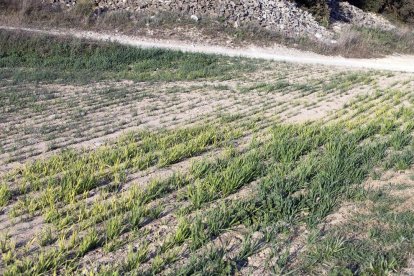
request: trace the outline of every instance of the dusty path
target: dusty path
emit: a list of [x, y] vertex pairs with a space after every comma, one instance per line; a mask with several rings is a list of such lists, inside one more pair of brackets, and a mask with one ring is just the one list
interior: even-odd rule
[[60, 36], [69, 36], [86, 39], [115, 42], [126, 45], [145, 48], [158, 48], [190, 52], [212, 54], [217, 54], [235, 57], [239, 56], [242, 57], [281, 61], [306, 64], [318, 64], [330, 66], [334, 66], [356, 68], [365, 68], [369, 69], [408, 72], [414, 72], [414, 56], [395, 55], [377, 59], [355, 59], [345, 58], [338, 56], [325, 56], [313, 53], [296, 50], [283, 47], [263, 48], [254, 46], [236, 49], [227, 47], [198, 44], [187, 44], [181, 41], [167, 40], [160, 40], [109, 33], [101, 33], [90, 31], [84, 31], [68, 29], [52, 29], [46, 30], [42, 29], [4, 26], [0, 26], [0, 29], [16, 30]]

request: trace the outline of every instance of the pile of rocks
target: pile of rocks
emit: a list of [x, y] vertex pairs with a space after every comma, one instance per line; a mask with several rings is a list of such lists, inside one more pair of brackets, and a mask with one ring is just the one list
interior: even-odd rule
[[[199, 19], [204, 17], [215, 18], [219, 18], [228, 24], [238, 27], [244, 24], [248, 23], [257, 25], [273, 31], [277, 31], [289, 37], [295, 37], [302, 36], [315, 37], [319, 39], [331, 39], [332, 33], [318, 23], [310, 13], [300, 8], [294, 3], [287, 0], [95, 0], [98, 6], [103, 9], [115, 10], [144, 11], [155, 14], [161, 11], [176, 13], [180, 15]], [[77, 0], [51, 0], [62, 2], [67, 5], [73, 5]]]
[[124, 9], [136, 11], [141, 11], [143, 10], [151, 12], [167, 11], [177, 13], [184, 16], [189, 16], [217, 18], [221, 18], [227, 23], [237, 27], [245, 23], [252, 23], [268, 29], [278, 31], [289, 37], [303, 36], [305, 35], [320, 38], [324, 38], [331, 37], [331, 33], [318, 23], [311, 14], [299, 8], [292, 2], [285, 0], [98, 0], [99, 6], [111, 9]]
[[[165, 11], [173, 13], [197, 20], [204, 17], [215, 18], [219, 18], [227, 24], [237, 27], [247, 23], [263, 27], [272, 31], [276, 31], [288, 37], [301, 37], [305, 36], [325, 41], [331, 41], [334, 36], [334, 31], [327, 29], [316, 21], [312, 14], [298, 7], [293, 1], [285, 0], [94, 0], [97, 6], [98, 10], [124, 10], [138, 12], [146, 12], [152, 15]], [[367, 13], [346, 2], [340, 2], [340, 0], [326, 0], [331, 9], [331, 18], [332, 22], [345, 22], [364, 27], [379, 28], [387, 30], [395, 28], [390, 22], [381, 17], [371, 13]], [[76, 5], [76, 0], [44, 0], [62, 4], [68, 6]]]
[[72, 6], [76, 4], [76, 0], [52, 0], [48, 1], [42, 1], [44, 2], [48, 2], [54, 4], [60, 4], [65, 5], [69, 7], [70, 6]]
[[332, 2], [332, 6], [331, 17], [333, 21], [344, 23], [351, 23], [352, 25], [369, 28], [376, 28], [386, 30], [392, 30], [396, 28], [393, 24], [384, 18], [380, 16], [373, 13], [368, 13], [352, 5], [347, 2]]

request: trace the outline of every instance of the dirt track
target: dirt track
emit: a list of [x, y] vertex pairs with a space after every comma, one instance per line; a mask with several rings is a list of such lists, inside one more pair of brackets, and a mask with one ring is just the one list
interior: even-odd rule
[[318, 64], [323, 65], [356, 68], [364, 68], [378, 70], [409, 72], [414, 72], [414, 56], [395, 55], [377, 59], [351, 59], [338, 56], [325, 56], [309, 52], [299, 51], [299, 50], [282, 47], [262, 48], [254, 46], [237, 49], [226, 47], [198, 44], [186, 44], [185, 42], [172, 40], [158, 40], [140, 37], [109, 33], [101, 33], [89, 31], [83, 31], [67, 29], [52, 29], [48, 30], [31, 28], [0, 26], [0, 29], [25, 31], [60, 36], [70, 36], [79, 38], [103, 41], [110, 41], [132, 46], [146, 48], [158, 48], [210, 54], [217, 54], [229, 56], [238, 56], [242, 57], [281, 61], [305, 64]]

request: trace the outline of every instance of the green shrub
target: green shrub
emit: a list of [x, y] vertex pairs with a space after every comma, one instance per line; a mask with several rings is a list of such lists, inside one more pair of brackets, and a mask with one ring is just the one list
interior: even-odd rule
[[322, 24], [326, 26], [329, 24], [330, 13], [330, 9], [327, 3], [327, 1], [323, 0], [296, 0], [296, 2], [300, 7], [304, 7], [305, 8], [314, 15], [316, 20]]
[[348, 0], [349, 3], [358, 7], [366, 11], [377, 12], [378, 12], [382, 11], [389, 0]]
[[348, 2], [366, 11], [370, 11], [371, 12], [388, 14], [393, 16], [396, 18], [405, 22], [414, 22], [414, 1], [410, 0], [348, 0]]
[[398, 17], [402, 20], [406, 22], [414, 23], [414, 1], [410, 0], [395, 0], [393, 3], [393, 8], [396, 10], [393, 12], [396, 12]]

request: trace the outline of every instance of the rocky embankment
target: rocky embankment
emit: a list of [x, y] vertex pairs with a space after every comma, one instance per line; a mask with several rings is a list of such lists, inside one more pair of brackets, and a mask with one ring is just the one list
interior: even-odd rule
[[[133, 12], [146, 12], [152, 14], [156, 14], [163, 11], [174, 13], [191, 18], [197, 21], [206, 17], [213, 18], [219, 18], [227, 24], [237, 27], [247, 23], [262, 27], [272, 31], [276, 31], [288, 37], [300, 37], [305, 36], [320, 40], [331, 41], [334, 36], [334, 29], [328, 29], [317, 22], [312, 14], [303, 9], [299, 8], [295, 3], [287, 0], [95, 0], [98, 10], [125, 10]], [[330, 0], [328, 4], [331, 8], [332, 12], [332, 21], [336, 23], [349, 23], [360, 26], [387, 29], [394, 28], [388, 21], [377, 15], [366, 13], [359, 9], [347, 3], [339, 2], [336, 0]], [[66, 6], [71, 6], [76, 4], [76, 0], [44, 0], [62, 4]]]
[[347, 2], [334, 2], [331, 6], [331, 21], [336, 22], [340, 24], [350, 24], [361, 27], [377, 28], [385, 30], [391, 30], [395, 28], [390, 22], [381, 16], [373, 13], [369, 13], [365, 12], [358, 8], [352, 5]]

